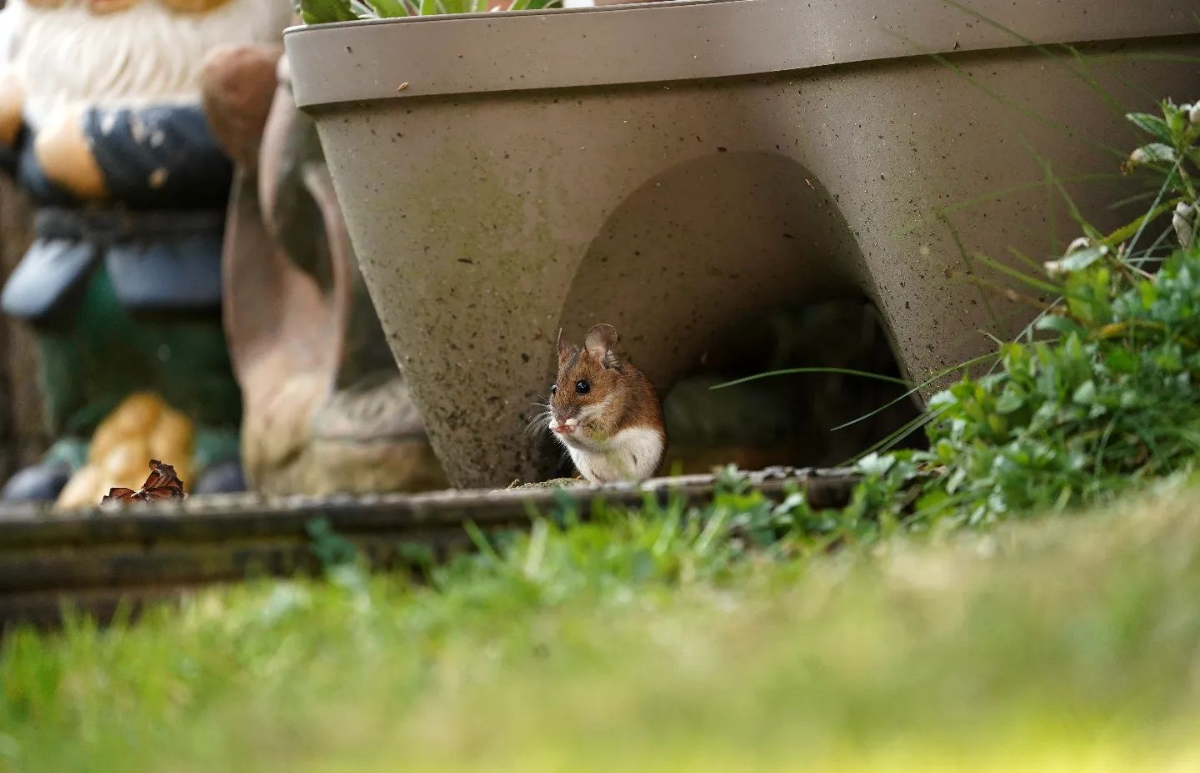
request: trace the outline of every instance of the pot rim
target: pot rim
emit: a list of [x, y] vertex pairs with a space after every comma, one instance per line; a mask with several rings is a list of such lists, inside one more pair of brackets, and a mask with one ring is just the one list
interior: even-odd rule
[[973, 0], [970, 11], [950, 0], [907, 0], [903, 3], [880, 3], [876, 0], [825, 0], [819, 5], [792, 0], [679, 0], [581, 8], [395, 18], [290, 27], [284, 37], [298, 107], [307, 108], [376, 100], [691, 81], [806, 70], [820, 67], [939, 54], [1150, 38], [1195, 36], [1194, 0], [1057, 0]]

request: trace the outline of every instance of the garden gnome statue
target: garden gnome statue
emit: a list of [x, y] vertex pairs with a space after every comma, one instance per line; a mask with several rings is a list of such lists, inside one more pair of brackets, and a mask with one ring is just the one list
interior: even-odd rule
[[204, 101], [214, 132], [236, 164], [224, 253], [225, 321], [234, 369], [242, 388], [244, 411], [242, 438], [244, 471], [256, 490], [276, 494], [323, 494], [429, 490], [448, 486], [361, 279], [312, 120], [296, 109], [285, 64], [277, 46], [241, 45], [214, 50], [204, 67]]
[[[231, 368], [222, 327], [220, 255], [233, 166], [210, 130], [200, 99], [200, 65], [209, 51], [220, 44], [277, 41], [291, 14], [286, 0], [10, 0], [0, 16], [0, 164], [36, 204], [35, 242], [6, 283], [0, 301], [4, 313], [30, 323], [35, 334], [49, 429], [55, 442], [41, 463], [18, 473], [4, 488], [5, 500], [54, 500], [72, 473], [92, 476], [72, 488], [75, 505], [98, 499], [106, 485], [139, 487], [148, 459], [111, 459], [88, 447], [96, 428], [109, 416], [107, 447], [125, 435], [143, 438], [129, 448], [173, 448], [191, 458], [163, 460], [191, 473], [188, 491], [237, 489], [241, 475], [237, 462], [241, 399]], [[174, 441], [151, 443], [149, 437], [169, 424]]]

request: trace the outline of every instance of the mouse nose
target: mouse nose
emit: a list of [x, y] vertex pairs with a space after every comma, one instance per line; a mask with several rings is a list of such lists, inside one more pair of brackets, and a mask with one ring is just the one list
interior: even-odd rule
[[551, 418], [550, 425], [551, 431], [557, 434], [569, 434], [575, 431], [578, 426], [578, 419], [573, 415], [575, 411], [563, 412], [555, 411]]

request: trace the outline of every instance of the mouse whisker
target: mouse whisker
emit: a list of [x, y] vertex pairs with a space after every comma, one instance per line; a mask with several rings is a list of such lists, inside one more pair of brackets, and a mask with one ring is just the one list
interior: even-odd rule
[[548, 409], [544, 412], [533, 417], [527, 424], [526, 429], [526, 433], [532, 436], [548, 430], [552, 416]]

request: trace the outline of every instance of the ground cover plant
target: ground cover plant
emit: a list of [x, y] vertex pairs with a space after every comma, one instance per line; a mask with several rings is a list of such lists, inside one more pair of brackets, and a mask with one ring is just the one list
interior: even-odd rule
[[[857, 463], [865, 478], [850, 509], [837, 515], [810, 512], [802, 498], [775, 522], [806, 534], [830, 530], [835, 540], [874, 538], [900, 526], [919, 530], [989, 524], [1001, 518], [1068, 509], [1115, 496], [1152, 478], [1192, 469], [1200, 443], [1200, 402], [1195, 398], [1200, 368], [1200, 248], [1196, 229], [1200, 163], [1200, 106], [1164, 101], [1159, 116], [1136, 112], [1127, 118], [1149, 136], [1126, 160], [1125, 171], [1145, 170], [1153, 182], [1153, 204], [1143, 216], [1107, 235], [1097, 232], [1076, 212], [1085, 235], [1074, 241], [1063, 258], [1040, 264], [1019, 253], [1030, 269], [1021, 273], [979, 254], [973, 258], [1038, 293], [1056, 299], [1015, 342], [998, 343], [996, 353], [937, 375], [925, 384], [990, 363], [984, 376], [967, 375], [931, 398], [926, 414], [880, 445], [885, 446], [904, 433], [924, 429], [930, 450], [869, 453]], [[763, 378], [787, 375], [790, 371], [763, 374]], [[1156, 239], [1147, 236], [1155, 226], [1161, 229]]]
[[[1072, 243], [1065, 257], [1044, 264], [1044, 275], [1015, 275], [1034, 290], [1059, 298], [1030, 328], [1022, 340], [1001, 345], [994, 370], [978, 379], [968, 377], [931, 399], [926, 423], [932, 451], [896, 457], [937, 473], [925, 482], [918, 510], [931, 515], [952, 510], [955, 521], [975, 523], [1014, 513], [1075, 506], [1120, 492], [1150, 477], [1190, 468], [1200, 444], [1200, 405], [1195, 396], [1200, 363], [1200, 250], [1195, 231], [1200, 163], [1200, 106], [1163, 102], [1161, 116], [1137, 113], [1127, 117], [1149, 137], [1127, 160], [1125, 169], [1144, 168], [1159, 182], [1153, 204], [1143, 217], [1109, 234], [1100, 234], [1079, 218], [1086, 235]], [[1171, 223], [1152, 241], [1146, 233], [1169, 212]]]

